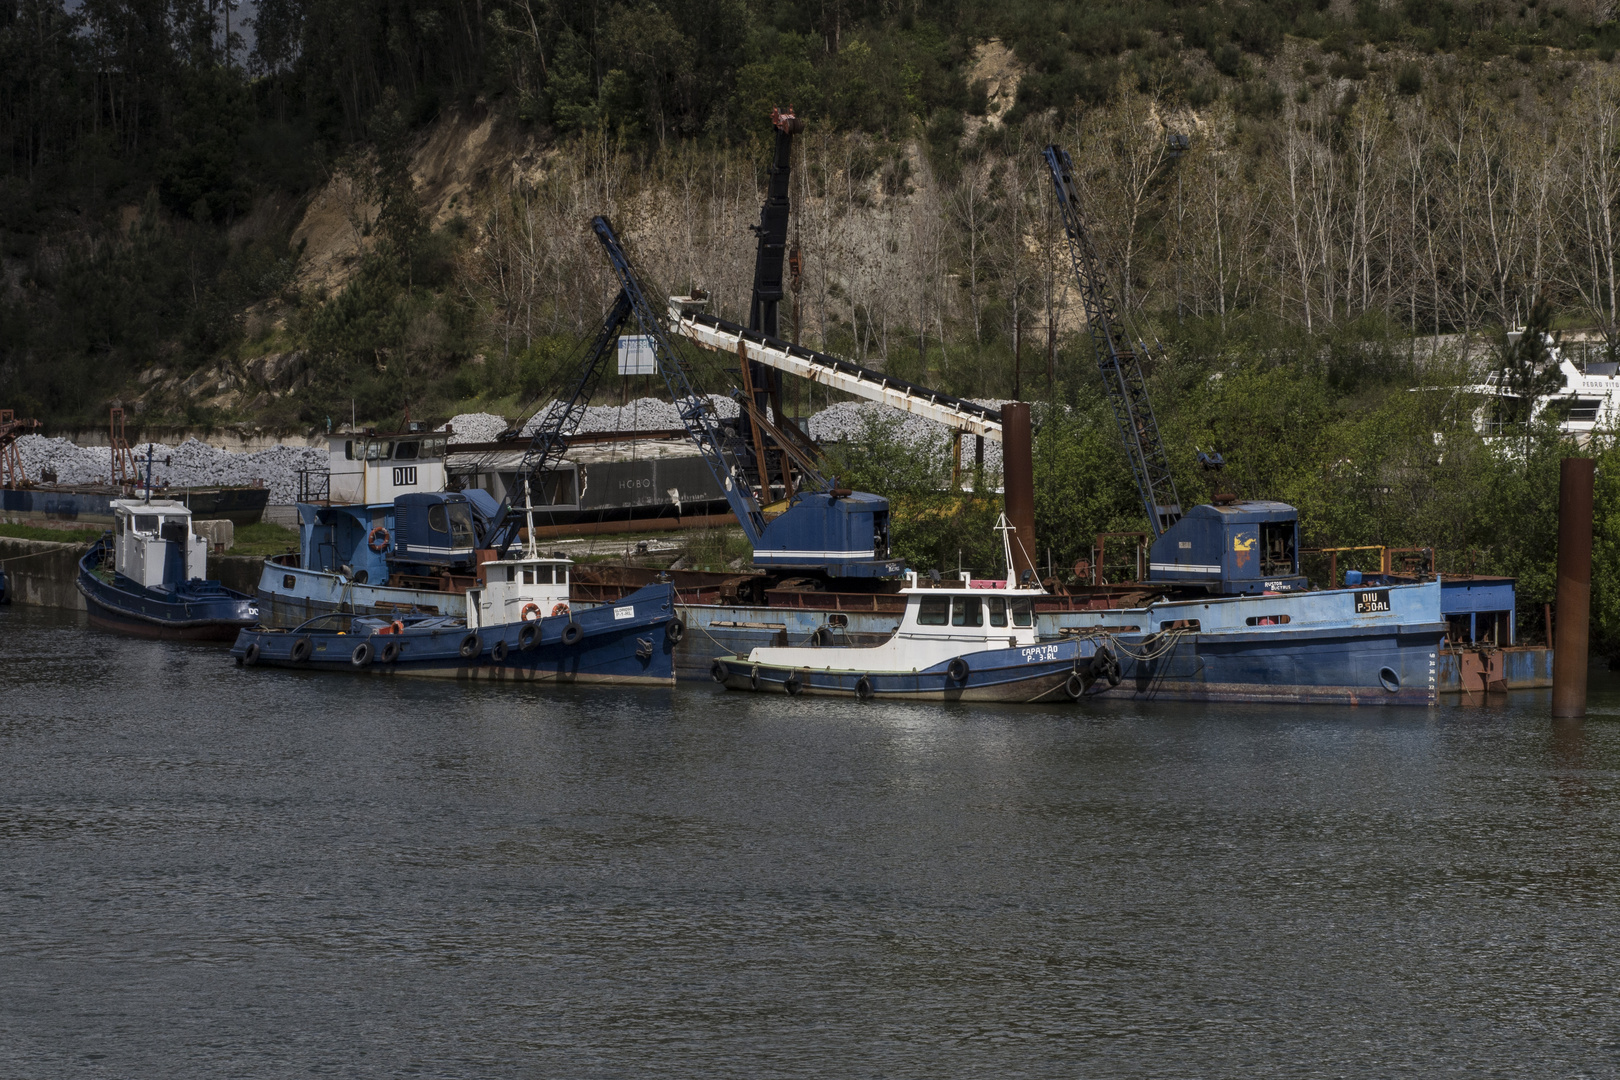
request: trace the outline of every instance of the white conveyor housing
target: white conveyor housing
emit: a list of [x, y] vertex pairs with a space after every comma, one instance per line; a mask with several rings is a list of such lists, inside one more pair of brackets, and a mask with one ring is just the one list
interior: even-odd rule
[[953, 430], [980, 436], [999, 442], [1003, 439], [1000, 411], [964, 399], [953, 397], [834, 357], [755, 332], [696, 310], [704, 302], [701, 298], [671, 297], [668, 312], [671, 327], [680, 335], [703, 346], [737, 355], [741, 349], [748, 359], [789, 374], [946, 425]]

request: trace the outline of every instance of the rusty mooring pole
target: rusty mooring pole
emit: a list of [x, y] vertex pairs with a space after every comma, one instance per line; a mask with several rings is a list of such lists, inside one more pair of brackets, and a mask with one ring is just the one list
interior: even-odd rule
[[1593, 514], [1594, 460], [1568, 457], [1561, 462], [1560, 480], [1555, 639], [1554, 645], [1552, 714], [1553, 718], [1583, 718], [1586, 710]]
[[1002, 406], [1004, 502], [1006, 517], [1015, 530], [1012, 539], [1013, 576], [1015, 581], [1022, 581], [1026, 570], [1030, 572], [1032, 581], [1039, 582], [1039, 574], [1036, 559], [1037, 546], [1035, 541], [1032, 445], [1030, 406], [1022, 402], [1011, 402]]

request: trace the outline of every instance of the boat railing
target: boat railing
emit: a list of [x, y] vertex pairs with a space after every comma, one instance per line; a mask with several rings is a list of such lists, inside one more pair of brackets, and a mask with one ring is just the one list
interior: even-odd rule
[[310, 504], [330, 504], [331, 474], [329, 470], [299, 469], [298, 474], [298, 502]]

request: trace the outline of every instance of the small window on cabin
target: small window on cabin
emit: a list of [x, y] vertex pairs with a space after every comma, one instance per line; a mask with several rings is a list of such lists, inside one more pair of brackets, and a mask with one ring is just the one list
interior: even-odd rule
[[923, 597], [920, 602], [917, 617], [917, 624], [928, 626], [944, 626], [949, 624], [950, 616], [950, 599], [946, 597]]
[[444, 505], [441, 503], [430, 506], [428, 514], [428, 524], [431, 531], [438, 533], [445, 533], [449, 532], [448, 516]]
[[522, 584], [527, 585], [535, 585], [535, 572], [529, 568], [524, 568], [522, 572]]
[[354, 440], [347, 440], [344, 444], [345, 460], [355, 460], [354, 447]]
[[159, 527], [160, 519], [157, 515], [136, 515], [134, 527], [137, 532], [145, 532], [156, 533]]
[[979, 597], [969, 596], [956, 596], [952, 602], [952, 625], [958, 627], [978, 627], [983, 625], [983, 606]]
[[397, 445], [393, 456], [395, 460], [416, 460], [419, 455], [420, 443], [416, 441], [401, 441]]
[[991, 626], [1004, 628], [1008, 625], [1007, 618], [1007, 603], [1004, 598], [993, 597], [988, 600]]
[[474, 543], [474, 533], [470, 509], [465, 505], [452, 505], [449, 509], [451, 532], [451, 547], [472, 547]]
[[1016, 599], [1011, 601], [1012, 621], [1015, 627], [1027, 628], [1034, 626], [1034, 608], [1032, 599]]
[[115, 534], [121, 536], [125, 531], [125, 515], [117, 515], [115, 518]]
[[507, 583], [512, 583], [516, 581], [516, 568], [512, 566], [505, 567], [506, 579]]
[[283, 587], [287, 589], [293, 589], [296, 585], [296, 576], [288, 574], [283, 576]]
[[446, 438], [442, 437], [422, 439], [420, 445], [419, 456], [425, 459], [445, 457]]

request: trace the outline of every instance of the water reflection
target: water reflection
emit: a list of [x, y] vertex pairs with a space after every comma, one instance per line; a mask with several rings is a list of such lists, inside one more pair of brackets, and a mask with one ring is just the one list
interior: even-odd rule
[[[1536, 699], [1429, 710], [1302, 709], [1097, 702], [1075, 709], [902, 706], [727, 694], [706, 686], [621, 692], [365, 680], [236, 669], [214, 649], [112, 640], [57, 614], [0, 609], [0, 976], [0, 1074], [283, 1075], [294, 1072], [471, 1075], [1037, 1075], [1615, 1071], [1612, 908], [1620, 899], [1616, 724], [1604, 719], [1554, 729]], [[1593, 682], [1593, 709], [1620, 715], [1620, 696], [1608, 679]]]

